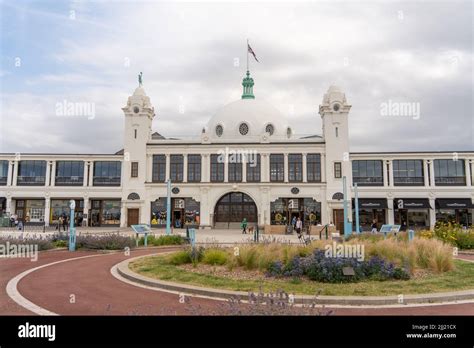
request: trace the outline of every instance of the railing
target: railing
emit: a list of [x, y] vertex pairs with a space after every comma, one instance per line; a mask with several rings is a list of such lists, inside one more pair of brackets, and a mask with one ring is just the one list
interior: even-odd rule
[[7, 177], [0, 177], [0, 185], [6, 185], [7, 183]]
[[360, 186], [383, 186], [383, 177], [353, 177], [353, 183], [357, 183]]
[[110, 177], [94, 177], [93, 180], [93, 186], [120, 186], [121, 181], [121, 177], [117, 177], [114, 176]]
[[423, 186], [424, 184], [424, 177], [395, 177], [393, 178], [394, 182], [394, 186]]
[[465, 186], [466, 184], [466, 178], [464, 177], [435, 177], [435, 185], [440, 186]]
[[62, 177], [56, 177], [55, 180], [55, 185], [58, 186], [82, 186], [83, 184], [83, 177], [75, 176], [67, 176], [69, 177], [64, 176]]
[[44, 186], [45, 184], [45, 176], [18, 176], [17, 179], [17, 185], [40, 186]]

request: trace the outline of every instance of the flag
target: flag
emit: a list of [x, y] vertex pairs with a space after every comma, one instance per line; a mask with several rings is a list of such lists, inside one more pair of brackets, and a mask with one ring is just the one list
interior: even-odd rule
[[256, 55], [248, 43], [248, 52], [251, 53], [256, 61], [259, 62], [256, 56]]

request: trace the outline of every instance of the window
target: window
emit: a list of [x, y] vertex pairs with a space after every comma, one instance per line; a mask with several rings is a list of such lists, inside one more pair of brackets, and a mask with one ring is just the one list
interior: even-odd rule
[[335, 162], [334, 165], [334, 177], [337, 178], [341, 178], [342, 176], [342, 166], [341, 162]]
[[0, 163], [0, 185], [2, 185], [2, 186], [7, 184], [8, 172], [8, 161], [4, 160], [1, 160]]
[[300, 154], [289, 154], [288, 157], [288, 178], [290, 182], [301, 182], [302, 180], [302, 155]]
[[210, 181], [213, 182], [223, 182], [224, 180], [224, 161], [220, 160], [221, 155], [213, 154], [210, 157]]
[[434, 165], [435, 185], [442, 186], [453, 186], [466, 185], [465, 169], [465, 165], [464, 160], [457, 159], [456, 161], [448, 159], [440, 159], [438, 160], [434, 160]]
[[138, 176], [138, 167], [139, 163], [137, 162], [132, 162], [131, 165], [131, 177], [133, 178], [137, 178]]
[[152, 182], [164, 182], [166, 179], [166, 156], [164, 155], [153, 155], [152, 174]]
[[56, 161], [55, 186], [82, 186], [84, 178], [84, 161]]
[[307, 164], [307, 181], [310, 182], [321, 182], [321, 155], [319, 154], [308, 154], [306, 158]]
[[270, 134], [270, 136], [274, 134], [274, 126], [271, 124], [267, 124], [265, 130], [266, 132]]
[[249, 130], [249, 126], [245, 123], [241, 123], [239, 127], [239, 131], [241, 135], [247, 135]]
[[220, 137], [223, 135], [223, 126], [221, 125], [217, 125], [215, 129], [216, 134], [219, 138]]
[[270, 157], [270, 181], [275, 182], [283, 182], [284, 180], [284, 155], [282, 154], [271, 154]]
[[395, 186], [415, 186], [424, 185], [423, 164], [422, 160], [393, 160], [393, 180]]
[[94, 165], [93, 186], [120, 186], [121, 176], [121, 161], [94, 161]]
[[242, 180], [242, 155], [240, 154], [233, 154], [229, 156], [228, 171], [228, 181], [231, 182], [241, 182]]
[[20, 161], [18, 169], [18, 176], [17, 181], [18, 185], [24, 185], [41, 186], [45, 185], [46, 169], [47, 165], [46, 161], [30, 160]]
[[188, 160], [188, 179], [187, 177], [188, 182], [200, 182], [201, 180], [201, 155], [189, 155], [187, 156]]
[[383, 186], [382, 160], [356, 160], [352, 162], [352, 167], [353, 183], [356, 183], [360, 186]]
[[335, 136], [338, 137], [338, 127], [335, 127]]
[[172, 182], [182, 182], [183, 180], [183, 155], [171, 155], [170, 158], [170, 178]]
[[249, 154], [246, 159], [247, 159], [246, 164], [246, 170], [247, 182], [260, 182], [261, 179], [260, 174], [261, 169], [260, 164], [260, 154]]

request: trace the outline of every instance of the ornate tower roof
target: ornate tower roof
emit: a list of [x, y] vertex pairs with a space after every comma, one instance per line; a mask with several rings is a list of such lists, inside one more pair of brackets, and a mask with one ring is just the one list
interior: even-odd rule
[[243, 88], [243, 92], [242, 99], [255, 99], [255, 97], [253, 93], [254, 80], [250, 77], [250, 73], [248, 69], [246, 75], [246, 76], [243, 80], [242, 84]]

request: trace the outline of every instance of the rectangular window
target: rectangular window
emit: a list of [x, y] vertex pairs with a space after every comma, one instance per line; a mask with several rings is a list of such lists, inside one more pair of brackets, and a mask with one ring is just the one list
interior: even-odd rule
[[139, 162], [132, 162], [131, 165], [131, 177], [133, 178], [137, 178], [138, 176], [138, 168]]
[[275, 182], [283, 182], [284, 180], [284, 155], [282, 154], [271, 154], [270, 157], [270, 181]]
[[289, 182], [301, 182], [303, 178], [302, 177], [302, 155], [300, 154], [289, 154], [288, 157], [288, 178]]
[[356, 183], [360, 186], [383, 186], [383, 165], [381, 160], [353, 160], [352, 163], [352, 169], [353, 183]]
[[3, 186], [7, 184], [8, 174], [8, 169], [9, 165], [7, 160], [1, 160], [0, 163], [0, 186]]
[[434, 160], [434, 167], [435, 185], [440, 186], [462, 186], [466, 185], [465, 166], [464, 160], [438, 159], [440, 160]]
[[261, 173], [260, 154], [255, 154], [257, 155], [249, 155], [247, 156], [246, 167], [246, 173], [247, 179], [246, 177], [247, 182], [260, 182], [261, 178]]
[[152, 174], [152, 182], [165, 182], [166, 178], [166, 156], [164, 155], [153, 155]]
[[308, 154], [306, 158], [307, 166], [307, 181], [310, 182], [321, 182], [321, 155], [319, 154]]
[[187, 156], [188, 160], [188, 179], [187, 177], [188, 182], [200, 182], [201, 180], [201, 155], [189, 155]]
[[84, 161], [56, 161], [55, 186], [82, 186], [84, 178]]
[[19, 162], [17, 184], [19, 185], [40, 186], [44, 186], [45, 182], [47, 163], [46, 161], [34, 160], [28, 160]]
[[93, 184], [95, 186], [120, 186], [121, 178], [121, 161], [94, 161]]
[[334, 165], [334, 177], [337, 178], [342, 178], [342, 166], [341, 162], [335, 162]]
[[230, 156], [229, 155], [228, 172], [228, 181], [231, 182], [241, 182], [242, 180], [242, 155], [240, 154], [234, 154]]
[[424, 186], [424, 180], [423, 165], [422, 160], [393, 160], [393, 180], [395, 186]]
[[210, 158], [210, 181], [213, 182], [223, 182], [224, 180], [224, 162], [221, 160], [219, 160], [221, 156], [216, 154], [212, 154]]
[[183, 180], [183, 162], [184, 158], [183, 155], [170, 155], [170, 178], [172, 182], [182, 182]]

